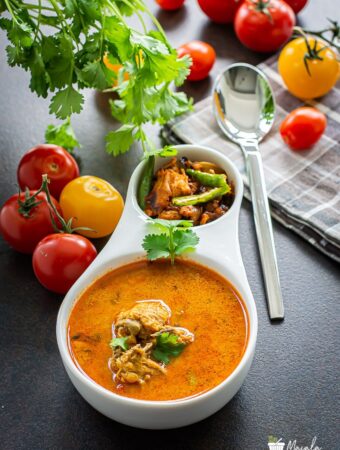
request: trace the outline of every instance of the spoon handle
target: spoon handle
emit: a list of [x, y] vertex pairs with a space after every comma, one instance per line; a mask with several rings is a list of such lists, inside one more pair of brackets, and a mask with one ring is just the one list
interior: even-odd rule
[[270, 319], [280, 319], [284, 318], [284, 308], [280, 284], [278, 268], [274, 242], [273, 232], [268, 199], [267, 195], [261, 155], [258, 149], [249, 150], [249, 147], [246, 152], [247, 169], [250, 185], [255, 223], [257, 237], [261, 260], [265, 283], [269, 313]]

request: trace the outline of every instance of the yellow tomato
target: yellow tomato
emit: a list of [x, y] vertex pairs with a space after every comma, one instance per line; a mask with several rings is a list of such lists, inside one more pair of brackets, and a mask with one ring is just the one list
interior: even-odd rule
[[325, 43], [321, 40], [317, 40], [315, 50], [315, 38], [307, 37], [310, 46], [317, 54], [321, 59], [314, 58], [305, 60], [308, 66], [309, 74], [304, 61], [304, 57], [308, 54], [308, 49], [305, 41], [303, 37], [292, 40], [284, 47], [279, 57], [278, 66], [279, 71], [288, 90], [295, 96], [302, 99], [311, 99], [321, 97], [331, 90], [338, 78], [339, 70], [339, 63], [335, 52], [330, 47], [325, 47]]
[[68, 183], [61, 192], [60, 203], [65, 220], [67, 221], [73, 217], [72, 227], [88, 227], [96, 231], [84, 231], [82, 230], [76, 231], [85, 236], [93, 238], [99, 238], [111, 234], [114, 230], [121, 216], [124, 206], [124, 202], [121, 195], [111, 184], [104, 180], [94, 176], [81, 176]]
[[[115, 64], [111, 63], [109, 59], [109, 56], [106, 52], [103, 57], [103, 62], [106, 67], [110, 70], [114, 72], [116, 75], [117, 77], [119, 71], [123, 66], [120, 64]], [[124, 81], [127, 81], [129, 78], [129, 74], [125, 72], [123, 77]], [[117, 80], [114, 78], [112, 78], [112, 80], [114, 87], [117, 85]]]

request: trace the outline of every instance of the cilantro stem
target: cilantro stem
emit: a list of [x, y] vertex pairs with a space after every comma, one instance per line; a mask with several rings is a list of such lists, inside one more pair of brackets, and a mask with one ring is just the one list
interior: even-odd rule
[[156, 18], [151, 12], [148, 7], [144, 4], [144, 2], [137, 0], [135, 0], [136, 5], [138, 5], [142, 11], [144, 11], [149, 17], [158, 30], [162, 35], [166, 41], [167, 43], [167, 38], [163, 28], [160, 23]]
[[39, 30], [40, 31], [41, 13], [41, 0], [38, 0], [38, 8], [39, 6], [38, 12], [38, 16], [37, 21], [36, 28], [34, 36], [33, 42], [34, 44], [37, 38]]
[[15, 23], [19, 25], [18, 21], [17, 20], [16, 16], [10, 4], [10, 1], [8, 0], [4, 0], [5, 3], [7, 7], [10, 14], [11, 14], [12, 18], [13, 19]]
[[[147, 34], [147, 29], [144, 20], [142, 16], [138, 10], [137, 8], [135, 11], [135, 12], [139, 19], [141, 23], [145, 34]], [[126, 5], [133, 9], [133, 5], [127, 0], [122, 0]]]
[[56, 11], [52, 8], [46, 6], [41, 5], [41, 2], [38, 3], [40, 3], [40, 7], [39, 5], [30, 4], [26, 3], [19, 6], [22, 8], [32, 10], [38, 9], [39, 10], [44, 10], [54, 12]]
[[174, 241], [173, 240], [173, 231], [174, 229], [171, 225], [169, 228], [169, 250], [171, 261], [171, 265], [174, 265], [175, 259]]

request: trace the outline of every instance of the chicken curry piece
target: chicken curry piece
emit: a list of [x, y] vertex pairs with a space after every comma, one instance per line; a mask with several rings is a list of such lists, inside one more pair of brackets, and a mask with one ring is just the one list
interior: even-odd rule
[[154, 350], [157, 349], [157, 337], [166, 335], [174, 338], [175, 348], [182, 350], [186, 344], [193, 342], [194, 338], [193, 334], [183, 328], [170, 326], [169, 322], [171, 313], [169, 307], [161, 300], [138, 301], [131, 309], [119, 313], [113, 328], [114, 330], [114, 337], [111, 343], [113, 350], [113, 355], [110, 361], [110, 366], [118, 381], [125, 383], [137, 383], [142, 384], [147, 381], [150, 380], [151, 376], [166, 372], [164, 361], [159, 361], [157, 354]]
[[[168, 260], [159, 260], [151, 263], [143, 260], [112, 270], [95, 281], [78, 298], [70, 314], [68, 328], [70, 353], [79, 369], [95, 382], [116, 394], [137, 399], [161, 401], [181, 399], [198, 395], [217, 386], [231, 374], [240, 362], [247, 345], [248, 327], [247, 313], [242, 300], [238, 293], [226, 279], [208, 268], [188, 260], [177, 259], [173, 267]], [[125, 349], [111, 343], [118, 338]], [[141, 299], [163, 299], [154, 301]]]

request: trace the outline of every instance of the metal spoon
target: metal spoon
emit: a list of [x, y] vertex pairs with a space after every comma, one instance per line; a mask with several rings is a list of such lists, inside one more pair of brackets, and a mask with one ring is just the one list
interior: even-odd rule
[[272, 225], [262, 163], [261, 155], [259, 151], [258, 144], [270, 130], [274, 122], [275, 110], [275, 101], [270, 85], [263, 73], [252, 65], [241, 63], [231, 65], [217, 79], [214, 87], [213, 102], [214, 113], [218, 124], [225, 135], [232, 141], [238, 144], [241, 148], [245, 157], [250, 186], [257, 237], [265, 283], [269, 313], [271, 319], [284, 319], [284, 310], [274, 243]]

